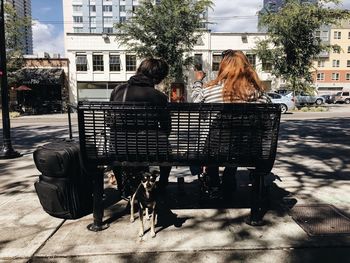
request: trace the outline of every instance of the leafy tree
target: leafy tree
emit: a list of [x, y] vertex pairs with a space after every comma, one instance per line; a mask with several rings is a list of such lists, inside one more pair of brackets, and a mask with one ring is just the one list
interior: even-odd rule
[[[278, 77], [281, 77], [289, 83], [294, 91], [311, 91], [313, 61], [318, 58], [319, 54], [324, 51], [328, 51], [333, 47], [323, 41], [314, 33], [323, 26], [329, 26], [337, 24], [341, 22], [341, 20], [350, 18], [349, 11], [338, 8], [341, 1], [337, 0], [332, 0], [318, 1], [318, 3], [303, 3], [299, 0], [287, 0], [285, 6], [277, 12], [273, 13], [267, 12], [261, 15], [260, 26], [267, 28], [268, 38], [257, 43], [257, 55], [263, 60], [268, 61], [273, 65], [272, 73]], [[334, 5], [331, 8], [330, 4]]]
[[16, 83], [15, 74], [10, 74], [23, 67], [24, 62], [23, 55], [23, 47], [24, 49], [23, 37], [24, 33], [23, 32], [24, 28], [31, 25], [31, 20], [27, 18], [20, 18], [18, 17], [15, 9], [8, 3], [4, 3], [5, 21], [5, 33], [6, 51], [7, 65], [8, 79], [9, 85]]
[[170, 65], [170, 70], [169, 74], [172, 81], [182, 81], [184, 78], [183, 73], [183, 69], [192, 63], [191, 58], [187, 55], [193, 48], [203, 31], [198, 29], [201, 28], [203, 20], [203, 14], [213, 3], [209, 0], [163, 0], [158, 4], [154, 4], [154, 0], [143, 0], [140, 4], [137, 9], [133, 11], [132, 17], [123, 23], [116, 24], [119, 33], [116, 38], [119, 41], [137, 54], [139, 58], [154, 57], [162, 58]]

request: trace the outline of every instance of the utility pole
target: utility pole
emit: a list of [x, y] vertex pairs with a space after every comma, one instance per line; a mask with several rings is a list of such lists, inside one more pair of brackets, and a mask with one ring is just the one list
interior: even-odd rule
[[0, 159], [7, 159], [16, 158], [21, 156], [21, 154], [15, 151], [12, 146], [11, 142], [10, 129], [9, 107], [8, 84], [7, 80], [6, 57], [5, 34], [5, 28], [4, 5], [4, 0], [0, 0], [1, 1], [0, 12], [0, 44], [1, 42], [0, 51], [0, 62], [1, 96], [2, 113], [3, 131], [3, 144], [2, 148], [0, 152]]

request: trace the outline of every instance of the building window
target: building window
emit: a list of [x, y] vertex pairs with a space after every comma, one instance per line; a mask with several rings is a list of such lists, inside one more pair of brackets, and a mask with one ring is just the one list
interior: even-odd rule
[[341, 32], [339, 31], [334, 31], [334, 39], [341, 39]]
[[103, 33], [108, 33], [106, 34], [113, 33], [113, 28], [111, 27], [104, 27], [103, 29]]
[[350, 46], [348, 46], [347, 51], [347, 53], [350, 53]]
[[96, 24], [96, 17], [91, 17], [89, 18], [90, 24]]
[[103, 12], [112, 12], [112, 6], [110, 5], [103, 5]]
[[126, 55], [126, 71], [136, 71], [136, 55]]
[[254, 54], [246, 54], [246, 56], [249, 62], [252, 66], [253, 67], [255, 68], [256, 64], [256, 55]]
[[103, 55], [93, 55], [93, 71], [102, 71], [104, 70]]
[[339, 79], [339, 73], [332, 73], [332, 80], [338, 81]]
[[218, 71], [219, 69], [219, 65], [220, 63], [222, 58], [220, 53], [220, 55], [216, 54], [213, 54], [212, 61], [212, 70], [214, 71]]
[[95, 27], [91, 27], [90, 29], [90, 33], [97, 33], [97, 31]]
[[262, 61], [262, 71], [264, 71], [268, 72], [272, 70], [272, 66], [271, 62], [264, 59]]
[[73, 5], [73, 11], [76, 12], [81, 12], [82, 10], [82, 5]]
[[350, 32], [348, 32], [348, 39], [350, 39]]
[[321, 31], [320, 39], [323, 41], [328, 41], [329, 39], [329, 31]]
[[113, 18], [111, 17], [103, 17], [103, 23], [106, 24], [113, 24]]
[[323, 73], [317, 73], [317, 81], [323, 81], [325, 77], [325, 74]]
[[76, 23], [83, 23], [83, 17], [81, 16], [73, 16], [73, 21]]
[[325, 67], [325, 61], [324, 60], [320, 60], [317, 62], [317, 66], [320, 67]]
[[87, 58], [85, 54], [77, 54], [76, 57], [76, 71], [87, 71]]
[[197, 66], [197, 69], [202, 69], [203, 65], [203, 61], [202, 54], [194, 54], [194, 61], [193, 61], [196, 68]]
[[124, 23], [126, 21], [126, 17], [122, 16], [120, 18], [120, 23]]
[[333, 60], [332, 62], [332, 66], [335, 67], [340, 67], [340, 60]]
[[82, 33], [83, 32], [83, 28], [81, 27], [74, 27], [73, 29], [74, 33]]
[[349, 81], [350, 79], [350, 73], [346, 73], [346, 80]]
[[90, 5], [89, 8], [90, 12], [96, 12], [96, 6], [94, 5]]
[[347, 60], [347, 67], [350, 67], [350, 60]]
[[120, 12], [125, 12], [126, 11], [125, 6], [126, 5], [120, 5], [120, 9], [119, 7]]
[[118, 55], [110, 55], [109, 58], [109, 70], [112, 71], [120, 71], [121, 69], [120, 60], [120, 56]]

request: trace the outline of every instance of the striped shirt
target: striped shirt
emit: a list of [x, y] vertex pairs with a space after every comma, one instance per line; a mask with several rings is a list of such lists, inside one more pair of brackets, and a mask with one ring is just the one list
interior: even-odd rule
[[[203, 83], [200, 81], [195, 81], [193, 86], [192, 88], [192, 92], [191, 96], [193, 102], [198, 103], [202, 102], [207, 103], [223, 103], [225, 102], [223, 98], [223, 89], [224, 85], [222, 84], [215, 85], [208, 88], [203, 88]], [[270, 98], [263, 93], [259, 93], [250, 98], [249, 101], [234, 101], [239, 103], [240, 102], [267, 103], [271, 103], [271, 102]]]
[[192, 89], [192, 93], [191, 98], [192, 96], [192, 101], [196, 103], [202, 102], [209, 103], [224, 103], [222, 92], [223, 88], [223, 85], [217, 85], [213, 86], [210, 88], [203, 88], [203, 83], [199, 81], [195, 81]]

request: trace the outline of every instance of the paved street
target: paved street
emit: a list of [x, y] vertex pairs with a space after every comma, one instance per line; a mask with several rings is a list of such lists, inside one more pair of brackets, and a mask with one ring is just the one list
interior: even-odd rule
[[[11, 160], [0, 160], [0, 217], [3, 223], [0, 227], [0, 262], [43, 262], [231, 262], [347, 262], [350, 246], [350, 236], [322, 237], [310, 237], [295, 223], [288, 213], [288, 209], [296, 205], [305, 204], [332, 204], [345, 213], [350, 214], [350, 107], [346, 105], [337, 105], [328, 112], [316, 113], [296, 113], [283, 115], [280, 130], [278, 153], [273, 171], [271, 191], [272, 202], [271, 209], [264, 217], [266, 225], [262, 227], [250, 227], [243, 222], [249, 213], [249, 183], [247, 171], [243, 168], [238, 171], [238, 190], [233, 201], [227, 206], [199, 206], [196, 178], [190, 175], [187, 167], [174, 167], [172, 171], [169, 197], [172, 211], [178, 215], [178, 224], [170, 224], [162, 228], [158, 226], [156, 238], [152, 239], [148, 231], [142, 240], [137, 237], [138, 223], [130, 224], [127, 215], [123, 214], [124, 202], [113, 203], [106, 211], [105, 218], [111, 225], [107, 230], [97, 233], [88, 232], [85, 227], [93, 220], [91, 215], [75, 221], [65, 221], [48, 216], [42, 209], [34, 191], [33, 184], [37, 178], [38, 172], [33, 164], [32, 153], [35, 148], [51, 139], [68, 137], [67, 119], [65, 115], [40, 116], [26, 116], [11, 121], [14, 148], [24, 154], [22, 158]], [[184, 176], [186, 184], [183, 191], [177, 187], [176, 180], [177, 176]], [[106, 193], [112, 197], [115, 192], [113, 188], [107, 188]], [[75, 136], [77, 131], [76, 118], [73, 117]]]

